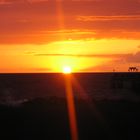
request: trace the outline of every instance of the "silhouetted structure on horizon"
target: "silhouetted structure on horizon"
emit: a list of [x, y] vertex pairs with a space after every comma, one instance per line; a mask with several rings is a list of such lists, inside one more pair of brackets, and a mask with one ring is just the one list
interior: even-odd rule
[[138, 68], [136, 67], [129, 67], [128, 71], [131, 72], [138, 72]]

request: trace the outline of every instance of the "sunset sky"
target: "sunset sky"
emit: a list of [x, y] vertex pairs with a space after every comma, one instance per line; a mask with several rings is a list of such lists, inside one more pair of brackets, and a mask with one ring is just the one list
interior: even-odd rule
[[35, 72], [61, 72], [64, 66], [70, 66], [74, 72], [109, 72], [114, 70], [119, 71], [127, 71], [129, 66], [137, 66], [140, 70], [140, 0], [0, 0], [0, 73]]

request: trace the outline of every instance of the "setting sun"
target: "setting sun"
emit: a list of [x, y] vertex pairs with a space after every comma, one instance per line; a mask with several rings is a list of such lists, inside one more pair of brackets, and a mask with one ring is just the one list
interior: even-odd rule
[[70, 66], [64, 66], [63, 69], [63, 73], [66, 74], [70, 74], [72, 71]]

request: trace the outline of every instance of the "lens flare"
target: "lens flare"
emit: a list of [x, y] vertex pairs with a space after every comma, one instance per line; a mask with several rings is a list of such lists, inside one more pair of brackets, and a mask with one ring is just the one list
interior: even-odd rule
[[75, 105], [73, 92], [72, 85], [71, 76], [73, 75], [65, 75], [65, 85], [66, 93], [67, 105], [69, 118], [69, 122], [71, 135], [71, 140], [78, 140], [78, 132], [77, 123], [76, 114], [76, 110]]

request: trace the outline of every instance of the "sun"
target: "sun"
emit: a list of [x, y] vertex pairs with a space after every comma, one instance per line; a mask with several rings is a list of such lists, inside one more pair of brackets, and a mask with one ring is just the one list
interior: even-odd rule
[[63, 69], [63, 73], [65, 74], [69, 74], [73, 71], [72, 70], [70, 66], [64, 66]]

